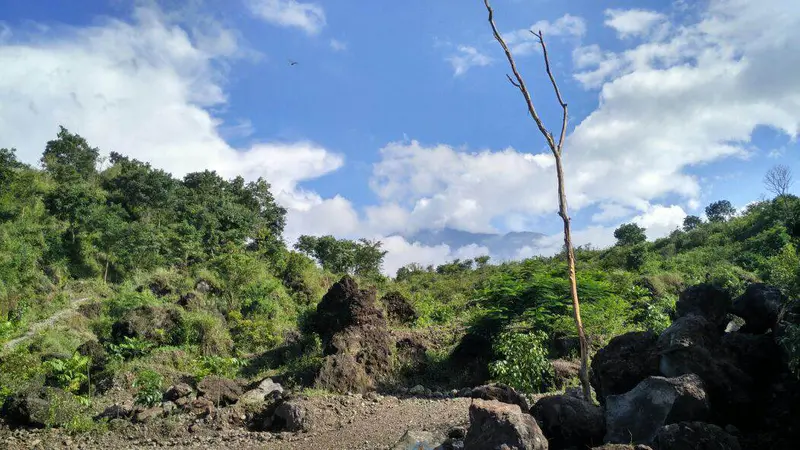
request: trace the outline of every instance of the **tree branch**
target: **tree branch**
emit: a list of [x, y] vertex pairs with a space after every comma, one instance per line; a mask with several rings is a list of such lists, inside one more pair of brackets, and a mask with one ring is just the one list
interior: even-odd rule
[[537, 37], [542, 48], [546, 71], [549, 77], [557, 97], [558, 102], [562, 108], [563, 113], [562, 118], [562, 126], [559, 140], [557, 146], [558, 152], [561, 152], [565, 137], [568, 119], [568, 108], [567, 104], [563, 99], [558, 86], [551, 69], [546, 45], [541, 30], [537, 33], [531, 30], [530, 32]]
[[[488, 0], [483, 0], [488, 12], [488, 20], [491, 26], [495, 38], [500, 44], [503, 49], [517, 82], [516, 84], [512, 79], [512, 84], [515, 84], [522, 93], [525, 99], [528, 110], [531, 115], [534, 119], [540, 131], [546, 139], [554, 155], [561, 152], [556, 143], [544, 125], [534, 106], [533, 102], [525, 83], [517, 68], [512, 55], [506, 43], [498, 31], [493, 16], [493, 10]], [[507, 75], [510, 81], [512, 78]]]

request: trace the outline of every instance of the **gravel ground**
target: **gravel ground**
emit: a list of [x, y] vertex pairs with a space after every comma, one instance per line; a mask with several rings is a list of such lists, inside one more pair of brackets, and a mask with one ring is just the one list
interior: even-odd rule
[[141, 425], [122, 422], [112, 431], [102, 433], [70, 435], [60, 430], [13, 430], [0, 424], [0, 448], [11, 450], [30, 449], [68, 449], [73, 450], [163, 448], [198, 449], [312, 449], [316, 450], [331, 449], [363, 450], [390, 449], [407, 430], [447, 432], [451, 427], [467, 425], [470, 399], [462, 398], [432, 400], [412, 398], [400, 399], [388, 396], [369, 400], [356, 396], [316, 396], [299, 400], [309, 413], [310, 429], [306, 432], [288, 433], [250, 432], [239, 426], [232, 426], [222, 419], [205, 422], [193, 422], [184, 414]]

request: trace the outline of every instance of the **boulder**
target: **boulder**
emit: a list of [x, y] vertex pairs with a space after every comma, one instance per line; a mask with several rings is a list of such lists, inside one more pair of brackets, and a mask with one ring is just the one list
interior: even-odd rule
[[385, 307], [389, 321], [398, 324], [410, 324], [417, 320], [418, 315], [407, 298], [397, 291], [392, 291], [383, 296], [381, 300]]
[[102, 344], [95, 340], [89, 340], [77, 347], [76, 351], [81, 355], [90, 358], [90, 367], [93, 372], [97, 372], [102, 370], [108, 362], [108, 356], [106, 351]]
[[218, 406], [223, 406], [233, 404], [238, 400], [242, 393], [241, 387], [235, 381], [222, 377], [211, 375], [204, 378], [197, 386], [198, 390], [203, 397], [208, 399]]
[[562, 389], [566, 386], [573, 380], [579, 377], [580, 369], [580, 362], [576, 361], [569, 361], [561, 359], [550, 361], [553, 368], [554, 380], [554, 389]]
[[558, 450], [572, 448], [585, 448], [602, 444], [605, 433], [605, 420], [602, 408], [596, 406], [584, 400], [564, 395], [556, 395], [542, 398], [531, 408], [531, 413], [541, 428], [544, 435], [548, 440], [550, 450]]
[[182, 398], [186, 397], [190, 395], [194, 392], [191, 386], [185, 383], [177, 383], [177, 384], [170, 386], [165, 392], [163, 396], [164, 400], [171, 401], [175, 401]]
[[469, 410], [470, 424], [464, 442], [464, 450], [492, 450], [497, 449], [522, 450], [548, 450], [548, 443], [533, 417], [521, 411], [518, 406], [494, 401], [483, 401], [479, 400], [472, 403]]
[[513, 387], [503, 384], [499, 384], [494, 384], [479, 386], [472, 389], [471, 396], [473, 398], [485, 400], [493, 400], [505, 403], [518, 405], [522, 411], [530, 411], [530, 405], [527, 399], [520, 393], [516, 391]]
[[448, 363], [454, 370], [463, 375], [461, 385], [473, 386], [485, 383], [490, 377], [489, 368], [489, 363], [496, 358], [494, 351], [491, 337], [486, 334], [473, 331], [468, 331], [461, 339], [449, 356]]
[[404, 434], [392, 448], [392, 450], [425, 449], [436, 449], [440, 448], [446, 439], [441, 434], [428, 431], [417, 431], [407, 430]]
[[740, 445], [736, 437], [729, 434], [724, 430], [716, 425], [699, 422], [684, 422], [666, 425], [657, 431], [653, 446], [659, 450], [740, 450]]
[[149, 408], [141, 409], [136, 410], [133, 415], [133, 421], [137, 423], [145, 423], [162, 416], [165, 412], [163, 408], [159, 406]]
[[667, 329], [662, 332], [657, 341], [658, 350], [662, 352], [680, 348], [685, 348], [694, 346], [698, 346], [710, 349], [714, 349], [719, 345], [722, 332], [717, 330], [714, 324], [702, 316], [694, 314], [690, 314], [676, 319]]
[[42, 388], [29, 392], [19, 393], [6, 398], [2, 406], [1, 414], [7, 423], [38, 428], [47, 427], [59, 427], [64, 425], [72, 419], [80, 407], [71, 395], [60, 389], [54, 388]]
[[305, 408], [295, 403], [289, 402], [282, 402], [276, 407], [272, 420], [272, 426], [276, 429], [283, 431], [295, 432], [305, 430], [307, 429], [307, 414]]
[[720, 330], [724, 328], [727, 324], [727, 314], [731, 306], [731, 298], [728, 293], [708, 283], [704, 283], [689, 287], [682, 291], [676, 304], [676, 308], [675, 313], [678, 318], [693, 314], [701, 316]]
[[201, 417], [206, 417], [214, 414], [215, 409], [214, 404], [209, 398], [200, 397], [193, 400], [187, 404], [187, 411], [191, 414]]
[[620, 394], [630, 391], [640, 382], [650, 376], [660, 375], [659, 368], [659, 357], [656, 344], [659, 336], [649, 331], [647, 332], [631, 332], [612, 338], [607, 345], [596, 353], [591, 363], [590, 378], [591, 384], [595, 391], [599, 402], [604, 405], [606, 396]]
[[605, 418], [607, 430], [604, 442], [613, 443], [621, 443], [650, 444], [661, 427], [667, 424], [685, 421], [705, 420], [709, 413], [709, 404], [702, 380], [694, 374], [674, 378], [650, 377], [640, 383], [632, 390], [625, 394], [609, 396], [606, 400]]
[[180, 338], [177, 331], [182, 327], [182, 316], [178, 310], [166, 307], [145, 305], [133, 309], [127, 312], [116, 322], [112, 326], [112, 337], [117, 342], [122, 341], [124, 337], [145, 339], [158, 345], [168, 345], [179, 344]]
[[239, 404], [244, 404], [255, 405], [263, 403], [274, 394], [279, 395], [283, 393], [284, 389], [279, 383], [275, 383], [271, 378], [267, 378], [262, 380], [257, 387], [244, 393], [239, 399]]
[[753, 283], [748, 286], [743, 294], [735, 299], [732, 306], [731, 311], [738, 316], [745, 320], [745, 324], [739, 331], [746, 333], [761, 334], [775, 327], [778, 321], [782, 307], [786, 304], [786, 298], [778, 288], [760, 283]]

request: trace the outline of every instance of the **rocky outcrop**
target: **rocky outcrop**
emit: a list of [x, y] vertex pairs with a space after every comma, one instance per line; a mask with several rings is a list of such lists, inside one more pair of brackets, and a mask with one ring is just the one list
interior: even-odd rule
[[577, 379], [579, 377], [580, 367], [580, 363], [577, 361], [569, 361], [561, 359], [557, 359], [552, 361], [554, 386], [555, 389], [563, 389], [573, 380]]
[[279, 383], [275, 383], [271, 378], [266, 378], [259, 383], [255, 388], [248, 391], [241, 395], [239, 399], [239, 404], [250, 405], [259, 405], [264, 403], [269, 398], [273, 396], [278, 396], [284, 392], [283, 388]]
[[605, 421], [603, 409], [581, 399], [563, 395], [543, 397], [531, 409], [531, 414], [536, 420], [544, 435], [548, 439], [550, 450], [557, 450], [573, 448], [587, 448], [602, 444], [605, 433]]
[[731, 306], [731, 298], [729, 294], [722, 290], [710, 284], [699, 284], [685, 289], [680, 295], [676, 305], [676, 316], [679, 318], [691, 315], [701, 316], [718, 329], [722, 331], [728, 322], [727, 315]]
[[307, 425], [307, 414], [305, 408], [297, 404], [290, 402], [282, 402], [276, 407], [272, 422], [273, 428], [278, 430], [294, 432], [300, 431], [305, 429]]
[[596, 393], [598, 401], [603, 405], [607, 396], [622, 394], [632, 389], [643, 380], [650, 376], [660, 375], [659, 366], [659, 357], [656, 344], [658, 336], [651, 332], [632, 332], [612, 338], [608, 345], [597, 352], [591, 362], [590, 381]]
[[684, 422], [667, 425], [658, 430], [653, 445], [657, 450], [740, 450], [741, 448], [737, 439], [718, 426], [700, 422]]
[[237, 402], [242, 393], [241, 387], [234, 381], [229, 379], [211, 375], [204, 378], [198, 383], [197, 388], [201, 395], [212, 402], [217, 406], [223, 406], [232, 404]]
[[329, 290], [318, 305], [313, 327], [322, 338], [326, 358], [315, 380], [317, 387], [339, 392], [365, 392], [374, 389], [376, 380], [388, 372], [391, 366], [391, 350], [394, 345], [389, 334], [386, 320], [382, 312], [375, 304], [375, 289], [361, 290], [351, 277], [345, 276]]
[[786, 304], [787, 300], [778, 288], [759, 283], [755, 283], [748, 286], [743, 294], [734, 300], [731, 311], [738, 316], [745, 320], [745, 325], [738, 331], [746, 333], [760, 334], [774, 328], [778, 321], [782, 307]]
[[408, 299], [399, 292], [393, 291], [388, 293], [381, 298], [381, 301], [386, 309], [387, 315], [390, 322], [398, 324], [410, 324], [417, 320], [418, 315]]
[[684, 421], [705, 420], [709, 414], [709, 402], [701, 379], [695, 375], [686, 375], [676, 378], [650, 377], [625, 394], [609, 396], [606, 401], [605, 419], [607, 430], [605, 441], [611, 443], [624, 443], [651, 444], [659, 429], [664, 425]]
[[37, 428], [48, 427], [61, 427], [70, 421], [78, 411], [79, 406], [71, 395], [60, 389], [54, 388], [41, 388], [33, 391], [20, 393], [6, 398], [0, 411], [5, 421], [10, 424]]
[[490, 450], [498, 449], [521, 450], [548, 450], [548, 442], [533, 417], [521, 411], [518, 406], [494, 401], [484, 401], [478, 400], [471, 405], [469, 410], [470, 424], [464, 442], [464, 450]]
[[190, 396], [194, 391], [191, 386], [185, 383], [177, 383], [177, 384], [169, 386], [163, 395], [163, 399], [167, 401], [172, 401], [174, 402], [182, 398]]

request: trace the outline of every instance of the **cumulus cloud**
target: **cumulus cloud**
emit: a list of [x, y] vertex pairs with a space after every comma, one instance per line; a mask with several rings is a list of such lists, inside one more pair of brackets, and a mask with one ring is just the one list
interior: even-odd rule
[[609, 9], [605, 11], [606, 18], [605, 24], [615, 30], [620, 38], [626, 38], [646, 35], [653, 30], [656, 25], [663, 23], [666, 19], [666, 15], [652, 11], [640, 9], [631, 9], [627, 10], [613, 9]]
[[474, 232], [493, 232], [492, 220], [515, 212], [534, 214], [554, 210], [555, 193], [552, 156], [548, 154], [525, 154], [512, 149], [467, 153], [446, 145], [427, 147], [416, 141], [390, 143], [381, 150], [381, 160], [374, 166], [371, 187], [385, 202], [404, 207], [408, 210], [406, 223], [398, 225], [409, 231], [425, 228], [451, 227]]
[[475, 67], [488, 66], [493, 61], [489, 56], [482, 53], [474, 47], [462, 45], [458, 47], [456, 53], [447, 57], [447, 61], [450, 62], [454, 70], [454, 76], [460, 76], [467, 72], [470, 68]]
[[54, 138], [60, 124], [81, 135], [104, 152], [115, 151], [146, 161], [179, 177], [190, 172], [212, 169], [226, 177], [242, 175], [249, 180], [264, 176], [272, 185], [275, 196], [285, 206], [305, 212], [315, 208], [319, 210], [342, 203], [339, 199], [324, 200], [298, 188], [299, 183], [336, 170], [344, 164], [343, 158], [312, 142], [258, 142], [249, 148], [235, 149], [225, 142], [223, 135], [250, 135], [254, 130], [246, 118], [233, 125], [225, 125], [208, 111], [212, 108], [224, 106], [227, 100], [222, 87], [223, 74], [214, 68], [240, 53], [234, 34], [209, 21], [180, 27], [159, 9], [136, 8], [131, 21], [108, 20], [91, 27], [15, 33], [12, 39], [0, 43], [0, 147], [17, 147], [19, 157], [30, 164], [37, 161], [47, 141]]
[[632, 219], [633, 222], [646, 229], [646, 234], [649, 240], [653, 240], [659, 238], [664, 237], [676, 229], [682, 227], [683, 219], [688, 215], [681, 206], [677, 205], [663, 206], [665, 205], [651, 205], [648, 210]]
[[315, 3], [308, 3], [295, 0], [248, 0], [247, 4], [253, 14], [269, 23], [284, 27], [292, 27], [301, 29], [310, 35], [318, 34], [326, 24], [326, 16], [323, 7]]

